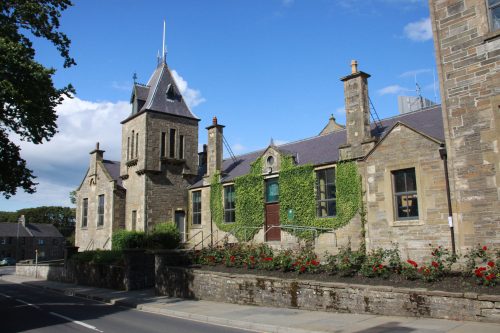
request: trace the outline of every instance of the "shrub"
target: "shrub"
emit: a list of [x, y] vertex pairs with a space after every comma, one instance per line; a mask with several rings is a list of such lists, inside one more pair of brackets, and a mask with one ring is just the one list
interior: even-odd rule
[[390, 274], [390, 269], [384, 263], [387, 256], [387, 252], [383, 249], [379, 248], [370, 252], [366, 257], [360, 269], [360, 275], [367, 277], [380, 277], [387, 278]]
[[407, 280], [417, 280], [420, 276], [418, 270], [418, 264], [414, 261], [408, 258], [407, 262], [403, 263], [401, 267], [401, 275]]
[[[500, 279], [500, 250], [496, 251], [495, 255], [489, 250], [487, 246], [481, 246], [479, 243], [478, 246], [469, 250], [465, 256], [466, 260], [466, 274], [468, 275], [473, 274], [478, 284], [494, 286]], [[496, 257], [496, 260], [493, 258]]]
[[291, 268], [300, 274], [305, 272], [312, 273], [317, 273], [320, 268], [320, 263], [317, 256], [311, 248], [305, 247], [307, 248], [301, 248], [296, 255], [293, 261]]
[[327, 256], [326, 261], [326, 265], [327, 271], [334, 274], [337, 273], [341, 276], [348, 277], [353, 276], [360, 270], [361, 266], [364, 261], [365, 257], [364, 253], [357, 251], [351, 250], [350, 243], [345, 246], [339, 249], [339, 253], [335, 255], [331, 255]]
[[224, 256], [224, 249], [216, 247], [207, 247], [200, 250], [195, 251], [193, 259], [193, 263], [204, 265], [211, 265], [211, 266], [219, 264], [223, 262]]
[[119, 230], [113, 233], [112, 240], [112, 249], [115, 250], [131, 249], [142, 248], [146, 248], [146, 240], [145, 233], [136, 231]]
[[293, 269], [292, 264], [293, 266], [294, 258], [293, 251], [291, 250], [281, 250], [274, 256], [273, 263], [276, 269], [286, 272], [290, 271]]
[[181, 236], [175, 224], [173, 223], [161, 223], [156, 225], [155, 225], [153, 230], [151, 234], [147, 236], [147, 247], [151, 249], [174, 249], [178, 247], [181, 240]]
[[122, 252], [118, 250], [97, 250], [93, 251], [88, 251], [80, 252], [72, 256], [70, 260], [81, 263], [89, 263], [111, 265], [122, 265], [123, 261]]

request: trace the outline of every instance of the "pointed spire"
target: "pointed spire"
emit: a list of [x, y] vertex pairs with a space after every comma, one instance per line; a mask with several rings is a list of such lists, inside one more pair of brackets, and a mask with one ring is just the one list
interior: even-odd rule
[[270, 146], [275, 146], [274, 140], [271, 136], [270, 142]]
[[137, 78], [137, 73], [135, 72], [134, 71], [133, 75], [132, 79], [133, 77], [133, 82], [135, 85], [137, 80], [138, 76]]
[[166, 46], [166, 22], [164, 19], [163, 26], [163, 36], [162, 53], [162, 59], [165, 64], [166, 62], [166, 55], [167, 51]]

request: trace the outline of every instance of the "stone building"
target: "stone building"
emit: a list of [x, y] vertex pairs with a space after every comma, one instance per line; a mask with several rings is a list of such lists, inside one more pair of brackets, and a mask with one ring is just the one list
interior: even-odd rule
[[39, 260], [45, 260], [62, 259], [64, 255], [65, 239], [63, 235], [52, 224], [32, 223], [25, 223], [23, 217], [19, 223], [7, 223], [9, 222], [0, 223], [0, 258], [11, 257], [17, 260], [35, 259], [35, 251], [38, 251], [38, 256]]
[[461, 248], [470, 247], [478, 243], [500, 244], [500, 74], [500, 2], [491, 0], [430, 0], [431, 19], [433, 27], [436, 60], [440, 81], [445, 137], [449, 166], [453, 219], [457, 234], [457, 246]]
[[102, 249], [111, 249], [112, 232], [121, 229], [143, 231], [149, 231], [158, 223], [173, 221], [178, 224], [180, 230], [184, 230], [187, 207], [187, 189], [194, 181], [198, 173], [198, 119], [188, 108], [173, 78], [164, 57], [146, 84], [134, 83], [131, 99], [132, 111], [129, 117], [122, 121], [122, 145], [121, 162], [103, 159], [103, 151], [99, 149], [99, 145], [91, 152], [90, 166], [77, 192], [77, 221], [75, 243], [81, 250]]
[[[200, 246], [209, 242], [238, 241], [233, 235], [244, 232], [253, 235], [250, 239], [280, 247], [293, 247], [301, 242], [299, 234], [304, 231], [313, 232], [316, 251], [320, 253], [326, 250], [333, 254], [339, 247], [351, 244], [355, 249], [364, 241], [368, 249], [392, 246], [391, 242], [397, 242], [403, 253], [414, 258], [420, 258], [428, 252], [428, 243], [450, 247], [451, 243], [447, 219], [447, 203], [444, 166], [438, 151], [445, 142], [441, 108], [436, 106], [385, 119], [378, 123], [370, 123], [370, 112], [368, 94], [368, 74], [358, 70], [354, 61], [351, 74], [341, 79], [344, 83], [347, 128], [332, 123], [335, 119], [330, 119], [329, 123], [319, 135], [302, 140], [277, 146], [272, 143], [265, 149], [230, 159], [222, 160], [222, 145], [223, 127], [214, 118], [212, 126], [207, 127], [208, 135], [207, 170], [205, 175], [189, 189], [190, 197], [189, 236], [191, 244]], [[301, 207], [288, 202], [283, 210], [280, 193], [283, 163], [286, 159], [292, 163], [292, 168], [310, 165], [314, 182], [310, 183], [308, 194], [315, 202], [315, 206], [308, 216], [299, 213]], [[340, 226], [334, 225], [341, 215], [339, 203], [342, 199], [336, 184], [340, 165], [347, 162], [355, 163], [361, 179], [366, 216], [362, 219], [359, 213], [353, 215]], [[261, 164], [256, 175], [261, 176], [263, 193], [261, 202], [262, 220], [250, 227], [238, 224], [238, 219], [243, 218], [236, 207], [239, 199], [236, 181], [239, 177], [252, 173], [253, 165], [260, 160]], [[216, 195], [212, 189], [217, 179], [223, 185], [216, 190], [221, 192], [223, 214], [217, 219], [211, 196]], [[356, 179], [351, 179], [351, 186], [356, 187]]]
[[131, 100], [132, 112], [122, 123], [121, 162], [106, 161], [98, 146], [91, 154], [90, 167], [78, 191], [76, 244], [82, 249], [111, 248], [111, 234], [118, 229], [149, 231], [155, 224], [170, 221], [176, 224], [189, 246], [196, 247], [240, 241], [266, 242], [277, 247], [293, 247], [305, 242], [313, 242], [317, 251], [335, 253], [342, 246], [365, 247], [369, 250], [397, 243], [404, 256], [420, 259], [429, 253], [428, 244], [440, 245], [462, 251], [478, 243], [499, 246], [500, 185], [498, 142], [500, 134], [499, 88], [498, 7], [491, 6], [495, 1], [471, 0], [430, 0], [443, 105], [437, 105], [371, 122], [368, 82], [370, 75], [359, 70], [356, 62], [352, 61], [350, 74], [342, 78], [345, 98], [346, 126], [338, 125], [333, 117], [317, 136], [282, 145], [271, 143], [263, 150], [223, 159], [223, 127], [215, 117], [207, 128], [208, 144], [198, 153], [198, 120], [187, 107], [164, 60], [160, 62], [147, 85], [134, 84]]

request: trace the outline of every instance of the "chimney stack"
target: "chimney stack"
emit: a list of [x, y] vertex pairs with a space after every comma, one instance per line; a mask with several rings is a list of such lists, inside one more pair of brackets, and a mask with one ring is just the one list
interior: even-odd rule
[[207, 163], [207, 169], [206, 176], [211, 177], [216, 173], [221, 171], [223, 158], [223, 129], [225, 126], [218, 124], [216, 117], [213, 117], [212, 125], [206, 128], [208, 131], [208, 140]]
[[97, 172], [97, 162], [102, 161], [103, 159], [103, 155], [105, 151], [99, 149], [99, 142], [97, 142], [96, 145], [95, 149], [90, 152], [91, 157], [90, 160], [90, 167], [89, 165], [90, 170], [89, 174], [94, 176]]
[[358, 70], [358, 64], [356, 60], [351, 60], [351, 74], [340, 79], [344, 82], [345, 105], [346, 115], [347, 143], [340, 147], [340, 159], [352, 159], [362, 157], [374, 146], [374, 140], [371, 135], [370, 122], [370, 107], [368, 95], [368, 84], [367, 80], [371, 75]]

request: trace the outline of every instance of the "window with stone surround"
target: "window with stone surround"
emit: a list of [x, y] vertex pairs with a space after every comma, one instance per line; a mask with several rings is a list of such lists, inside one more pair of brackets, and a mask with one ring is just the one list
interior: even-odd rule
[[490, 28], [491, 31], [495, 31], [500, 30], [500, 0], [487, 0], [488, 14], [489, 18]]
[[135, 157], [138, 158], [138, 151], [139, 137], [139, 133], [136, 133], [135, 151]]
[[129, 161], [130, 159], [130, 137], [127, 137], [127, 145], [126, 160]]
[[97, 226], [103, 226], [104, 224], [104, 194], [98, 196], [98, 208], [97, 215], [98, 217], [97, 222]]
[[88, 219], [88, 198], [84, 198], [82, 204], [82, 222], [81, 226], [84, 228], [87, 227]]
[[138, 211], [134, 210], [130, 213], [132, 213], [131, 220], [132, 231], [135, 231], [136, 230], [137, 218], [137, 212]]
[[184, 159], [184, 135], [180, 135], [179, 138], [179, 159]]
[[227, 223], [231, 223], [235, 222], [235, 192], [234, 185], [229, 185], [224, 187], [224, 221]]
[[132, 136], [131, 143], [131, 148], [130, 159], [133, 159], [134, 157], [134, 142], [135, 132], [136, 131], [132, 130], [132, 133], [131, 138]]
[[170, 129], [169, 144], [169, 157], [171, 158], [175, 158], [175, 154], [176, 138], [176, 130], [174, 129]]
[[160, 156], [162, 157], [166, 157], [166, 132], [161, 132], [160, 145]]
[[335, 171], [334, 167], [316, 171], [316, 191], [317, 213], [317, 217], [331, 217], [336, 216], [336, 194]]
[[414, 220], [419, 218], [418, 205], [417, 184], [416, 179], [415, 168], [409, 168], [400, 170], [392, 171], [395, 213], [395, 220]]
[[192, 192], [192, 224], [201, 225], [201, 210], [202, 206], [201, 199], [201, 191], [196, 191]]

